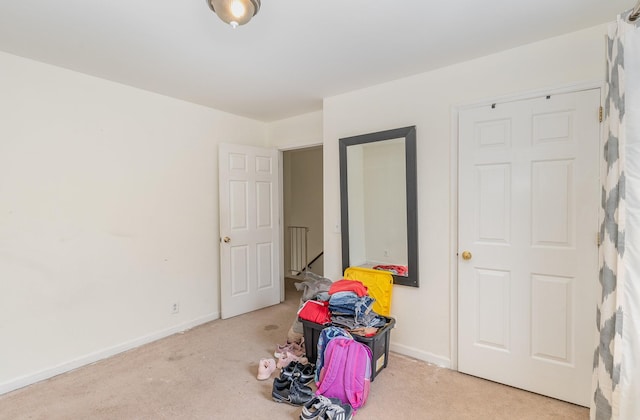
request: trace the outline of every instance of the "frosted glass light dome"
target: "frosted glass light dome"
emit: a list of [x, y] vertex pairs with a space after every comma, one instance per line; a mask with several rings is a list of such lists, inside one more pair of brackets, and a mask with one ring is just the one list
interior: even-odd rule
[[252, 17], [258, 13], [261, 4], [261, 0], [207, 0], [209, 6], [218, 16], [221, 20], [235, 28], [238, 26], [243, 25], [250, 21]]

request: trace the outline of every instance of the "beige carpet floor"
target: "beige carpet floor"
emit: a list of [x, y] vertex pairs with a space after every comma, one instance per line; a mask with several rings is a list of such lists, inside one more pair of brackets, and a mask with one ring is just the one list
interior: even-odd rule
[[[255, 378], [259, 359], [272, 356], [276, 343], [284, 343], [297, 309], [299, 295], [288, 285], [285, 303], [226, 320], [217, 320], [76, 370], [0, 396], [0, 419], [278, 419], [297, 419], [301, 408], [271, 401], [272, 380], [260, 381]], [[364, 419], [588, 419], [588, 409], [434, 366], [391, 352], [387, 369], [382, 370], [371, 385], [369, 398], [365, 406], [358, 411], [355, 418]]]

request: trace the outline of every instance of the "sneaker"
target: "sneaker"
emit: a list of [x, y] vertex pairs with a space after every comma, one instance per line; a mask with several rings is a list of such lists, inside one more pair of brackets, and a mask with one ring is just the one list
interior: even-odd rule
[[330, 398], [331, 405], [325, 408], [322, 419], [335, 420], [351, 420], [353, 417], [353, 409], [350, 404], [346, 403], [342, 403], [341, 399], [334, 398]]
[[258, 370], [257, 379], [260, 380], [265, 380], [270, 378], [272, 374], [276, 369], [276, 363], [274, 359], [261, 359], [258, 366]]
[[333, 404], [331, 400], [321, 395], [318, 395], [303, 405], [301, 413], [299, 417], [300, 420], [321, 420], [325, 418], [324, 415], [327, 408]]
[[306, 352], [303, 345], [304, 343], [304, 337], [300, 343], [288, 342], [284, 345], [278, 345], [274, 353], [274, 358], [281, 358], [285, 352], [291, 353], [299, 357], [305, 355]]
[[284, 402], [293, 405], [299, 406], [305, 404], [314, 397], [313, 392], [309, 387], [305, 386], [294, 380], [275, 378], [273, 383], [272, 394], [272, 399], [277, 402]]
[[308, 364], [308, 359], [304, 356], [296, 356], [295, 354], [285, 351], [278, 360], [276, 366], [280, 369], [287, 367], [290, 363], [295, 362], [299, 362], [304, 364]]
[[284, 367], [281, 372], [281, 376], [289, 378], [296, 378], [300, 382], [305, 385], [309, 383], [314, 379], [315, 375], [315, 366], [309, 363], [305, 364], [298, 361], [294, 361], [296, 362], [291, 362], [288, 366]]

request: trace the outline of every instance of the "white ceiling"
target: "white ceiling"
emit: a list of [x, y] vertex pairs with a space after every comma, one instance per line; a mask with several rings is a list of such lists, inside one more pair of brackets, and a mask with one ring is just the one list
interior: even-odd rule
[[528, 43], [615, 20], [617, 14], [634, 6], [635, 0], [265, 0], [258, 15], [246, 25], [234, 30], [218, 19], [203, 0], [56, 0], [0, 0], [0, 50], [262, 121], [272, 121], [321, 109], [323, 98], [441, 67]]

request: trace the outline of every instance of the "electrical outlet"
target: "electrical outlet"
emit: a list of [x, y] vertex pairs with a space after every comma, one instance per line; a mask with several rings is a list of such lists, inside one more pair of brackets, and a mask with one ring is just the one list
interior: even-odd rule
[[175, 302], [171, 305], [170, 312], [172, 314], [178, 314], [180, 309], [180, 307], [179, 302]]

